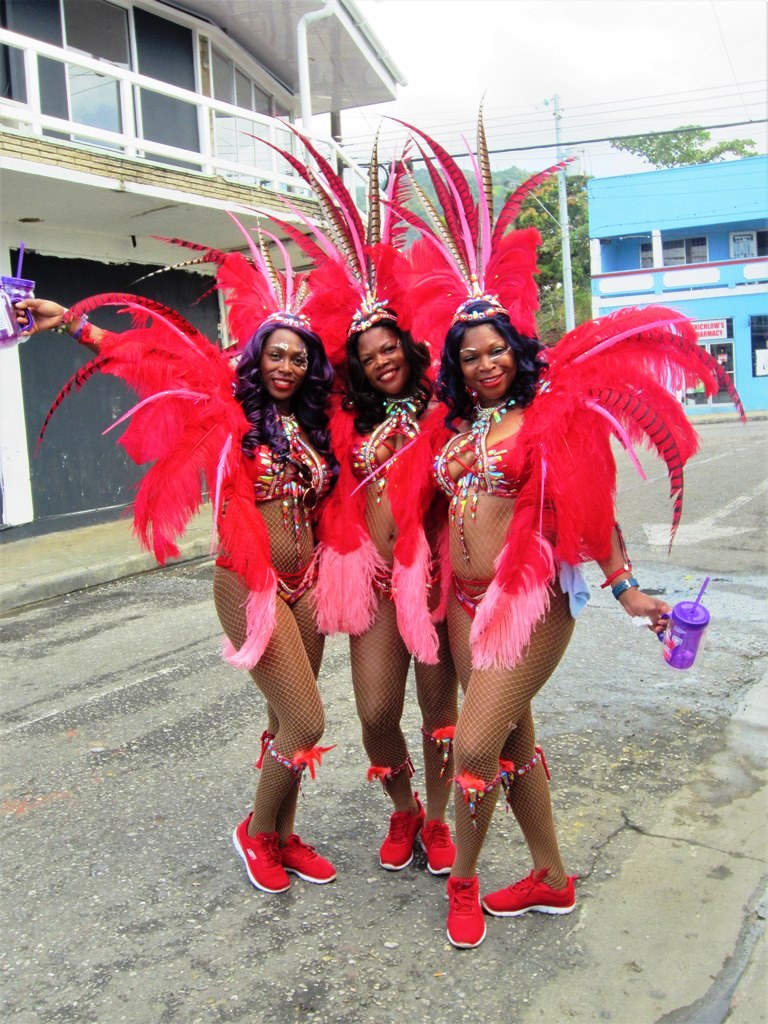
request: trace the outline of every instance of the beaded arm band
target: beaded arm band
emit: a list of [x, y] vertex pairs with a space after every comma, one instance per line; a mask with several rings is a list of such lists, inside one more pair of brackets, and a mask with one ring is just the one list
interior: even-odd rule
[[61, 322], [54, 328], [52, 328], [53, 333], [70, 335], [76, 342], [87, 344], [90, 340], [90, 328], [87, 315], [82, 313], [77, 329], [72, 333], [68, 329], [74, 318], [69, 316], [69, 309], [62, 314]]

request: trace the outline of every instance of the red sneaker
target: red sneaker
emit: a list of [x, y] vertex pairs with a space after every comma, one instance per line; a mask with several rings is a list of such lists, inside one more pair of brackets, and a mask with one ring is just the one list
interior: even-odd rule
[[415, 840], [424, 823], [425, 817], [425, 812], [417, 793], [413, 793], [417, 806], [417, 812], [396, 812], [391, 815], [388, 835], [380, 849], [380, 863], [383, 868], [394, 871], [402, 870], [410, 864], [413, 858], [413, 848]]
[[420, 843], [427, 856], [427, 868], [434, 875], [440, 875], [449, 874], [454, 862], [456, 852], [456, 848], [452, 840], [449, 825], [437, 819], [431, 819], [424, 824], [421, 832]]
[[252, 814], [247, 817], [233, 832], [233, 845], [243, 861], [250, 881], [256, 888], [269, 893], [283, 892], [289, 888], [290, 880], [281, 863], [277, 833], [260, 833], [251, 837], [247, 830]]
[[579, 876], [569, 876], [566, 885], [563, 889], [553, 889], [544, 882], [548, 869], [542, 869], [536, 875], [532, 870], [529, 876], [510, 886], [485, 896], [482, 901], [483, 908], [490, 914], [496, 916], [518, 916], [529, 911], [558, 915], [569, 914], [575, 908], [575, 893], [574, 880]]
[[326, 884], [336, 879], [336, 870], [330, 862], [319, 855], [312, 846], [304, 843], [295, 833], [288, 837], [284, 846], [280, 848], [280, 856], [282, 865], [286, 872], [290, 872], [307, 881], [318, 884]]
[[458, 948], [475, 948], [485, 939], [486, 928], [480, 901], [478, 877], [465, 879], [451, 877], [447, 883], [447, 893], [449, 901], [449, 909], [447, 923], [447, 936], [452, 945]]

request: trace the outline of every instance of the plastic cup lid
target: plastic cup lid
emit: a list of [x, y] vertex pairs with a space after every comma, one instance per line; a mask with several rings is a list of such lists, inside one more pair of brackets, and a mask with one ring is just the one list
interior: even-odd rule
[[14, 286], [30, 290], [34, 289], [35, 281], [27, 279], [18, 278], [10, 276], [2, 276], [0, 279], [3, 285], [7, 285]]
[[710, 617], [709, 611], [700, 603], [697, 606], [694, 601], [683, 601], [677, 603], [673, 608], [672, 615], [675, 620], [684, 625], [690, 628], [703, 628], [709, 623]]

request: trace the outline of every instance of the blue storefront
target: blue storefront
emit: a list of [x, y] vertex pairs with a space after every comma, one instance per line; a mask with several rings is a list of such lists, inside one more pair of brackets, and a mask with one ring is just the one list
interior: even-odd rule
[[[593, 311], [596, 317], [626, 306], [660, 304], [679, 310], [694, 322], [700, 342], [730, 372], [747, 410], [768, 410], [768, 156], [591, 180], [588, 191], [592, 268]], [[691, 412], [711, 411], [730, 402], [724, 392], [711, 399], [692, 391], [684, 401]]]

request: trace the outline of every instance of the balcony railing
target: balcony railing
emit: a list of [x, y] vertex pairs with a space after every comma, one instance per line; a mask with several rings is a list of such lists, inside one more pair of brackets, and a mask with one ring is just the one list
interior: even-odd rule
[[[287, 151], [299, 153], [300, 145], [290, 131], [274, 119], [92, 58], [0, 28], [0, 58], [16, 69], [13, 92], [17, 98], [0, 97], [0, 127], [40, 136], [70, 141], [84, 148], [106, 150], [130, 159], [155, 162], [165, 167], [173, 166], [295, 195], [311, 194], [287, 162], [261, 141], [268, 141]], [[197, 127], [195, 145], [187, 148], [148, 138], [142, 127], [142, 112], [149, 103], [162, 103]], [[43, 113], [41, 98], [40, 62], [51, 61], [64, 68], [69, 116], [65, 118]], [[331, 161], [339, 160], [349, 189], [354, 194], [356, 184], [367, 183], [367, 176], [332, 138], [313, 136], [317, 148]]]
[[649, 293], [660, 294], [682, 290], [699, 290], [715, 288], [730, 288], [768, 281], [768, 257], [757, 257], [748, 259], [689, 264], [671, 267], [658, 267], [639, 270], [627, 270], [593, 276], [593, 295], [603, 297]]

